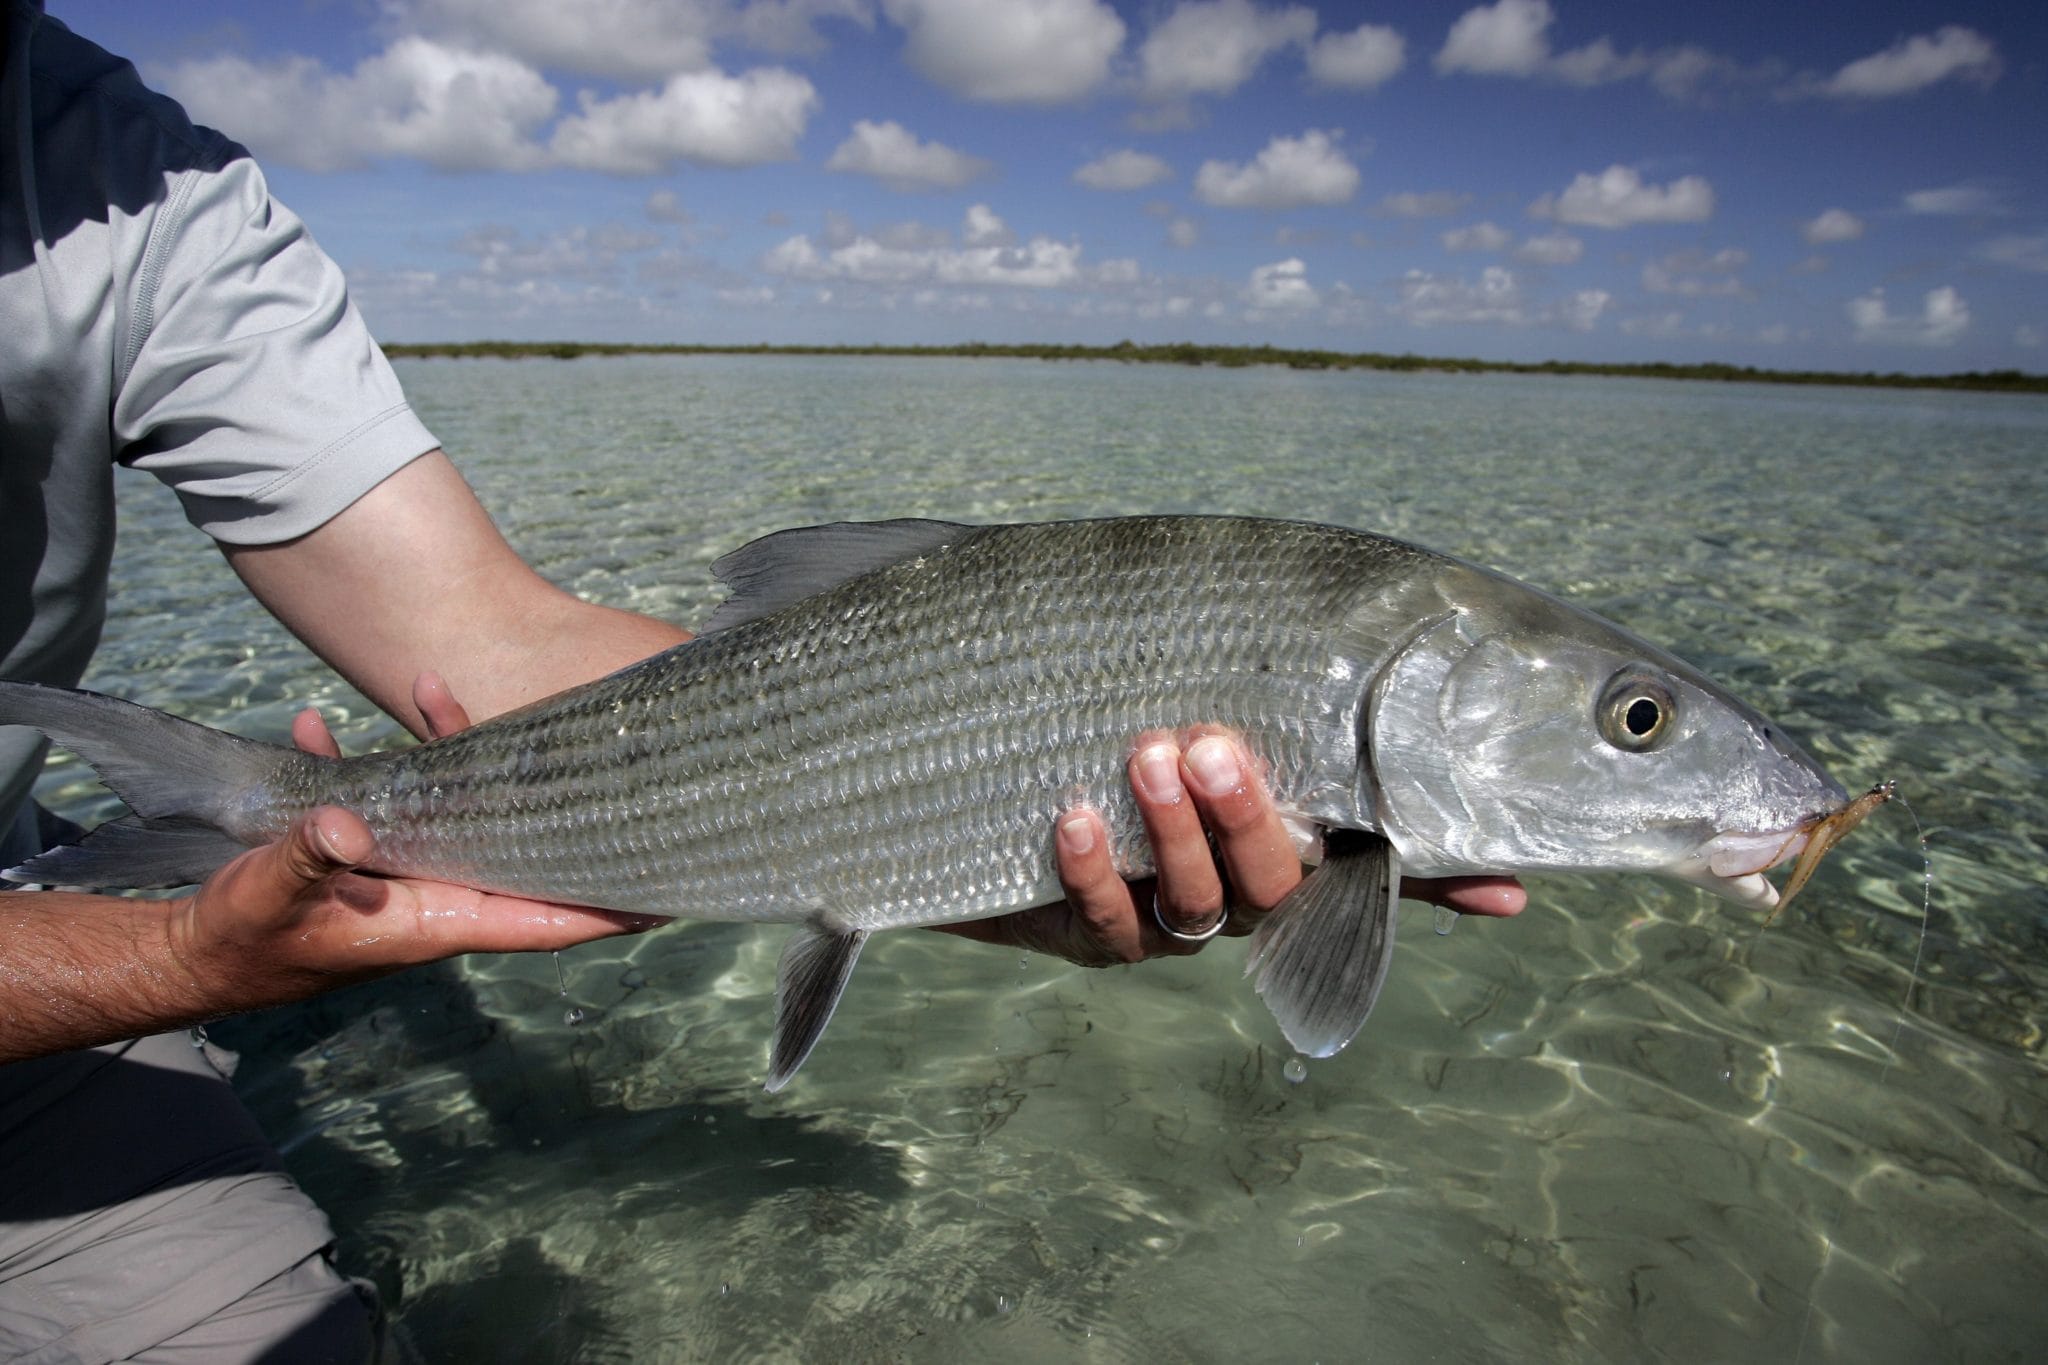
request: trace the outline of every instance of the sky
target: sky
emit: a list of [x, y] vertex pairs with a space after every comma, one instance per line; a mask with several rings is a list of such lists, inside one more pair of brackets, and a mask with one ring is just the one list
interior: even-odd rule
[[350, 279], [356, 301], [383, 340], [557, 339], [707, 343], [1208, 342], [1526, 360], [1723, 362], [1792, 369], [2048, 372], [2048, 4], [1929, 0], [1731, 0], [1689, 5], [1578, 0], [1300, 5], [1234, 0], [477, 0], [47, 0], [47, 13], [138, 65], [146, 80], [246, 146]]

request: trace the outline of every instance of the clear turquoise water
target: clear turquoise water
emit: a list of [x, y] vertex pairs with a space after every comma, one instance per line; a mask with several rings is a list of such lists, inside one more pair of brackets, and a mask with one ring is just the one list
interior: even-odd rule
[[[921, 933], [874, 943], [825, 1043], [787, 1092], [760, 1092], [778, 931], [695, 924], [563, 955], [566, 999], [548, 958], [469, 958], [215, 1030], [246, 1053], [239, 1085], [341, 1231], [344, 1261], [379, 1281], [428, 1358], [524, 1361], [876, 1358], [912, 1360], [2025, 1359], [2048, 1337], [2048, 1087], [2043, 1078], [2048, 792], [2048, 403], [2012, 397], [1503, 377], [1332, 375], [978, 361], [633, 358], [402, 366], [412, 396], [519, 548], [552, 577], [593, 598], [691, 622], [715, 603], [709, 560], [762, 531], [820, 520], [915, 515], [986, 521], [1187, 509], [1311, 517], [1422, 539], [1567, 593], [1674, 648], [1788, 726], [1850, 787], [1894, 777], [1931, 836], [1932, 913], [1922, 930], [1923, 856], [1904, 812], [1883, 810], [1832, 857], [1791, 915], [1773, 926], [1684, 888], [1621, 878], [1537, 878], [1529, 914], [1441, 936], [1411, 907], [1390, 985], [1360, 1041], [1298, 1082], [1228, 942], [1192, 959], [1093, 972]], [[392, 728], [265, 619], [163, 492], [139, 478], [126, 487], [114, 617], [92, 686], [270, 738], [306, 700], [328, 707], [350, 746], [391, 741]], [[53, 768], [44, 796], [80, 815], [105, 809], [73, 767]]]

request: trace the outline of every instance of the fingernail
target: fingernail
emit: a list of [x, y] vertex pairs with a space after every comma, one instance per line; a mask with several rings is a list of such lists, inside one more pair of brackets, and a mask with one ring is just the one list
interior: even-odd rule
[[1182, 800], [1183, 792], [1179, 777], [1178, 762], [1173, 745], [1157, 744], [1143, 749], [1137, 757], [1135, 766], [1137, 779], [1148, 797], [1162, 804], [1173, 804]]
[[1094, 822], [1088, 815], [1076, 812], [1062, 817], [1057, 824], [1057, 834], [1062, 850], [1072, 856], [1084, 856], [1093, 851], [1095, 844]]
[[353, 861], [344, 850], [344, 817], [338, 812], [325, 812], [322, 816], [311, 821], [309, 831], [312, 850], [317, 856], [337, 866], [346, 865]]
[[1243, 774], [1233, 747], [1221, 738], [1210, 737], [1198, 740], [1187, 752], [1187, 761], [1196, 783], [1207, 796], [1214, 797], [1229, 796], [1243, 785]]

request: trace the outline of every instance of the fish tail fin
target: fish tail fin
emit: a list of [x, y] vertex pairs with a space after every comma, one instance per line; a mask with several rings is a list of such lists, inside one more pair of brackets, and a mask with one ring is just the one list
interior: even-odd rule
[[236, 736], [124, 701], [92, 693], [24, 683], [0, 682], [0, 724], [31, 727], [87, 762], [134, 814], [102, 825], [79, 844], [61, 846], [0, 874], [10, 881], [100, 887], [166, 887], [197, 882], [253, 842], [237, 812], [248, 809], [250, 794], [269, 784], [294, 762], [317, 761], [288, 749]]
[[811, 1052], [830, 1020], [869, 933], [859, 930], [837, 930], [808, 922], [799, 926], [787, 943], [779, 960], [777, 978], [777, 1022], [771, 1049], [770, 1073], [764, 1088], [772, 1093], [782, 1089]]

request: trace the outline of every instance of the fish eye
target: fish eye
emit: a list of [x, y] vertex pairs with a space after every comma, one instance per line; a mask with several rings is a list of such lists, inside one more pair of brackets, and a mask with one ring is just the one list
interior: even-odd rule
[[1676, 713], [1676, 703], [1671, 690], [1655, 677], [1638, 668], [1629, 668], [1615, 675], [1604, 688], [1597, 707], [1597, 720], [1603, 739], [1624, 751], [1641, 752], [1654, 748], [1669, 732]]

